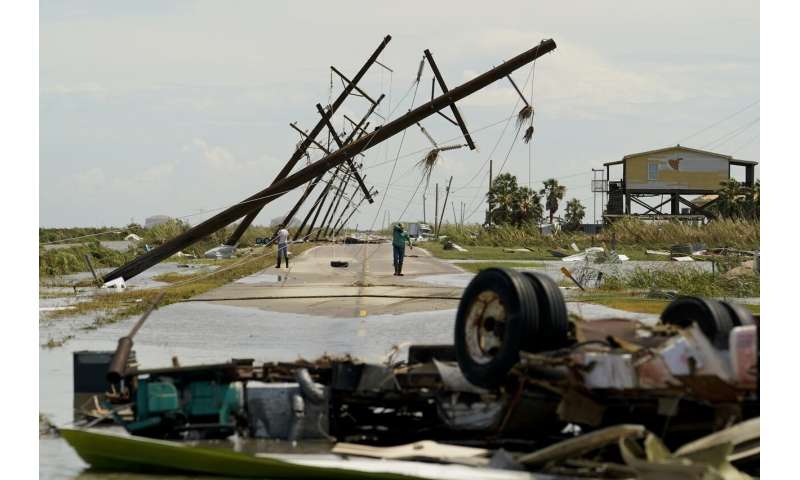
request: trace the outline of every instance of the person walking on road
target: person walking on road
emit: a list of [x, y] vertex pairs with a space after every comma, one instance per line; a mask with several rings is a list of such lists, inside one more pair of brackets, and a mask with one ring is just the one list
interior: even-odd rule
[[288, 241], [289, 233], [285, 226], [281, 226], [281, 228], [278, 232], [276, 236], [276, 240], [278, 245], [277, 256], [277, 261], [276, 268], [280, 269], [281, 259], [282, 255], [285, 260], [286, 268], [289, 269], [288, 248]]
[[399, 223], [394, 226], [393, 233], [393, 260], [395, 272], [394, 276], [403, 276], [402, 269], [406, 243], [408, 243], [410, 249], [414, 249], [409, 236], [403, 229], [403, 225]]

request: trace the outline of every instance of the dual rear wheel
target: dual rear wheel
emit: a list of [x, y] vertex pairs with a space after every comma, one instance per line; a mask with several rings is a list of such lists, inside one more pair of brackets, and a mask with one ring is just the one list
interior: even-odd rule
[[455, 343], [456, 357], [462, 372], [469, 381], [476, 385], [489, 388], [496, 386], [503, 381], [507, 373], [519, 360], [520, 351], [534, 352], [558, 348], [565, 345], [567, 340], [568, 322], [566, 308], [563, 296], [554, 281], [545, 275], [537, 272], [521, 272], [509, 269], [492, 268], [481, 271], [464, 290], [457, 312], [455, 331]]
[[[562, 293], [551, 278], [539, 272], [520, 272], [512, 269], [490, 268], [481, 271], [469, 284], [462, 295], [457, 312], [455, 330], [455, 355], [462, 373], [472, 384], [491, 389], [503, 382], [510, 369], [519, 362], [521, 351], [538, 352], [557, 349], [568, 345], [568, 320], [566, 306]], [[697, 297], [680, 297], [669, 304], [661, 314], [662, 323], [687, 327], [696, 322], [708, 339], [719, 349], [727, 349], [730, 332], [736, 326], [754, 324], [754, 317], [747, 309], [735, 303]]]

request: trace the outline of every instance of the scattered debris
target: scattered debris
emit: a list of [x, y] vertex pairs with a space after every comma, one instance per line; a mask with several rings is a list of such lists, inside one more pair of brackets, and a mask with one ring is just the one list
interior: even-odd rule
[[547, 463], [562, 461], [569, 458], [579, 457], [597, 449], [630, 437], [643, 438], [647, 431], [645, 427], [640, 425], [616, 425], [560, 442], [540, 450], [521, 456], [518, 460], [521, 464], [532, 465], [543, 465]]
[[118, 277], [104, 283], [101, 288], [105, 288], [126, 289], [126, 283], [122, 277]]
[[236, 250], [236, 246], [230, 245], [221, 245], [205, 252], [204, 255], [205, 258], [218, 259], [228, 259], [232, 258]]
[[355, 233], [357, 234], [347, 235], [344, 239], [344, 243], [349, 244], [371, 244], [384, 243], [388, 241], [386, 237], [381, 236], [367, 233]]
[[331, 453], [338, 454], [387, 459], [404, 460], [425, 460], [441, 462], [454, 462], [458, 463], [466, 459], [484, 458], [487, 465], [490, 451], [486, 449], [444, 444], [431, 441], [420, 441], [408, 444], [386, 447], [379, 447], [350, 443], [338, 443], [332, 448]]
[[584, 287], [581, 284], [571, 273], [566, 267], [561, 267], [560, 271], [568, 278], [574, 282], [582, 291], [585, 291]]
[[465, 248], [464, 248], [448, 239], [444, 243], [443, 247], [445, 250], [449, 250], [453, 249], [459, 252], [468, 252], [469, 250]]
[[504, 247], [503, 252], [508, 253], [529, 253], [532, 251], [531, 250], [527, 248], [522, 247], [520, 248], [505, 248]]
[[[585, 322], [567, 317], [563, 294], [547, 275], [491, 267], [480, 272], [466, 288], [455, 321], [455, 345], [410, 347], [406, 360], [398, 360], [396, 351], [382, 363], [364, 363], [349, 357], [257, 364], [253, 359], [235, 359], [222, 364], [143, 369], [130, 365], [131, 339], [147, 317], [141, 318], [108, 361], [91, 371], [76, 369], [75, 386], [100, 375], [108, 390], [96, 407], [135, 436], [184, 439], [224, 438], [232, 434], [301, 442], [305, 439], [334, 438], [340, 441], [332, 454], [379, 459], [421, 459], [471, 468], [478, 477], [489, 465], [555, 474], [606, 477], [674, 471], [699, 478], [746, 478], [730, 476], [740, 471], [732, 462], [757, 458], [752, 424], [693, 444], [723, 426], [758, 416], [758, 327], [749, 314], [727, 303], [691, 297], [676, 299], [662, 313], [662, 323], [653, 326], [618, 318]], [[66, 430], [64, 436], [88, 463], [113, 461], [103, 456], [98, 444], [112, 438], [89, 430]], [[160, 467], [203, 468], [197, 472], [220, 473], [203, 459], [207, 452], [187, 449], [178, 457], [161, 456]], [[154, 462], [138, 453], [148, 441], [119, 436], [119, 459], [135, 464]], [[268, 457], [236, 456], [226, 468], [242, 469], [249, 459]], [[492, 450], [512, 444], [518, 456]], [[160, 441], [158, 448], [171, 449], [174, 444]], [[656, 431], [670, 442], [665, 444], [651, 433]], [[469, 447], [447, 445], [441, 442], [468, 443]], [[637, 426], [623, 423], [627, 418], [636, 418]]]
[[582, 252], [572, 255], [567, 256], [562, 258], [562, 261], [569, 262], [583, 261], [590, 260], [596, 260], [600, 258], [605, 254], [605, 249], [602, 247], [589, 247]]
[[331, 267], [336, 268], [346, 268], [349, 266], [349, 262], [345, 261], [336, 260], [332, 260], [330, 263]]
[[658, 250], [649, 250], [649, 249], [644, 252], [649, 255], [665, 256], [669, 256], [672, 254], [668, 251]]

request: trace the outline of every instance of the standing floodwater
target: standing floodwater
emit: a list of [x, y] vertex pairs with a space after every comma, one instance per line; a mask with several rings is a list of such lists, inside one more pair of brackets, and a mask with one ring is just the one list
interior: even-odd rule
[[[135, 349], [138, 361], [145, 367], [169, 366], [172, 356], [177, 356], [183, 365], [223, 362], [232, 358], [254, 358], [257, 362], [281, 360], [295, 360], [299, 357], [312, 359], [324, 354], [350, 354], [366, 360], [380, 361], [395, 345], [405, 345], [409, 342], [426, 343], [452, 343], [454, 310], [398, 315], [383, 315], [360, 318], [330, 318], [287, 313], [276, 313], [257, 309], [204, 303], [184, 303], [166, 306], [154, 312], [136, 337]], [[114, 350], [118, 338], [126, 334], [137, 318], [132, 318], [101, 329], [74, 333], [75, 337], [63, 347], [39, 350], [39, 410], [58, 426], [72, 421], [72, 352], [80, 350]], [[63, 440], [55, 438], [40, 439], [40, 477], [51, 479], [80, 478], [110, 479], [139, 477], [114, 474], [80, 474], [86, 466]]]

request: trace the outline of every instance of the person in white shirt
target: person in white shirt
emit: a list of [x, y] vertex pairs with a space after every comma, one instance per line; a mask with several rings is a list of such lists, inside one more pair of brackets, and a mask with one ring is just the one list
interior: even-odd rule
[[289, 266], [288, 251], [288, 241], [289, 233], [287, 229], [282, 225], [280, 230], [278, 231], [276, 240], [278, 245], [277, 256], [277, 261], [276, 268], [280, 269], [281, 259], [281, 255], [285, 260], [287, 270]]

